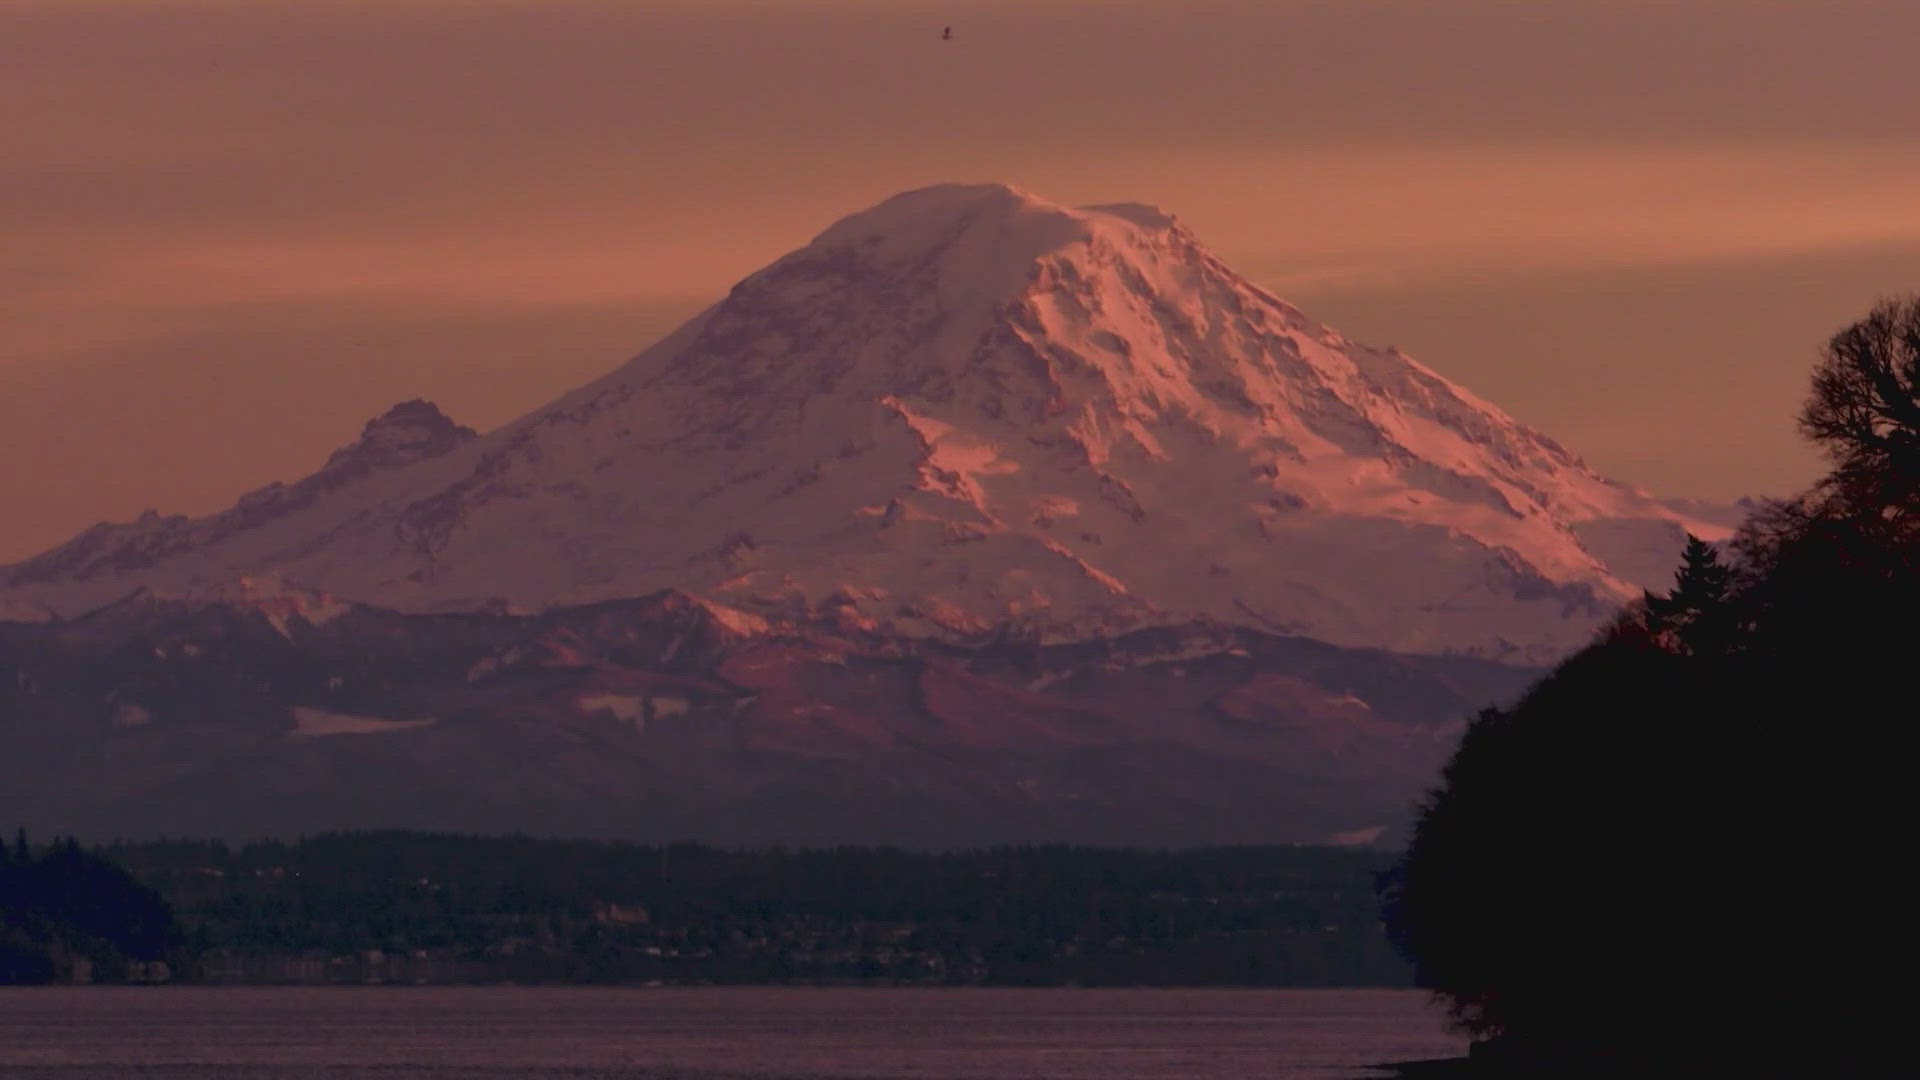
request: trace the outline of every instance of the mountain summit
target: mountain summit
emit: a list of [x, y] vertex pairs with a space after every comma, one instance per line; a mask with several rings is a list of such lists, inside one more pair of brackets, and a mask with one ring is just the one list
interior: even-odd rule
[[777, 618], [830, 618], [871, 631], [963, 641], [1008, 634], [1061, 641], [1199, 619], [1351, 645], [1543, 662], [1580, 643], [1617, 603], [1664, 579], [1687, 529], [1718, 536], [1634, 489], [1602, 479], [1556, 443], [1398, 352], [1357, 345], [1232, 272], [1166, 212], [1136, 204], [1067, 208], [1004, 185], [944, 185], [905, 193], [848, 218], [734, 287], [727, 297], [613, 373], [478, 439], [421, 402], [397, 407], [312, 478], [252, 495], [221, 516], [98, 526], [63, 547], [0, 572], [6, 595], [71, 614], [144, 586], [165, 592], [267, 571], [345, 598], [418, 611], [560, 605], [677, 589], [720, 607]]

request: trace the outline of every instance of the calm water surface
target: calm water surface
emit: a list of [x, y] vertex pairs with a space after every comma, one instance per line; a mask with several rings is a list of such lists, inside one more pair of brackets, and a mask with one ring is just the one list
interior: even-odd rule
[[1461, 1051], [1421, 994], [1396, 991], [862, 989], [310, 988], [23, 988], [0, 990], [0, 1078], [30, 1080], [124, 1077], [135, 1080], [862, 1080], [1205, 1080], [1360, 1077], [1378, 1062], [1450, 1056]]

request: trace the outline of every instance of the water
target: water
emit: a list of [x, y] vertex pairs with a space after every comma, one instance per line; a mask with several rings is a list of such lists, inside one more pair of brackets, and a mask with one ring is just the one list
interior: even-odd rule
[[0, 1075], [9, 1080], [466, 1080], [1233, 1080], [1359, 1077], [1371, 1063], [1457, 1055], [1461, 1049], [1421, 994], [1401, 991], [1187, 990], [460, 988], [75, 988], [0, 989]]

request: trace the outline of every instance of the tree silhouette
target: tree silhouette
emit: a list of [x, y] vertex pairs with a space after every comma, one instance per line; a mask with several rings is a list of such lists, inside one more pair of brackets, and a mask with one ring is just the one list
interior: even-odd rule
[[1730, 594], [1733, 582], [1733, 570], [1721, 561], [1717, 547], [1690, 533], [1671, 592], [1663, 596], [1648, 592], [1644, 598], [1649, 630], [1660, 637], [1663, 644], [1689, 654], [1705, 655], [1723, 652], [1732, 645]]
[[1713, 546], [1691, 537], [1670, 593], [1645, 596], [1588, 648], [1564, 662], [1513, 707], [1485, 713], [1473, 722], [1424, 809], [1391, 883], [1388, 908], [1397, 940], [1467, 1031], [1549, 1075], [1617, 1074], [1710, 1063], [1759, 1075], [1835, 1075], [1903, 1028], [1874, 1014], [1874, 996], [1846, 991], [1870, 983], [1879, 968], [1909, 962], [1896, 948], [1894, 901], [1873, 899], [1889, 853], [1904, 850], [1909, 785], [1903, 740], [1916, 712], [1909, 676], [1920, 600], [1920, 300], [1888, 301], [1833, 339], [1815, 372], [1801, 427], [1830, 453], [1834, 470], [1804, 495], [1767, 506], [1739, 530], [1730, 565]]
[[1868, 474], [1908, 480], [1920, 479], [1920, 295], [1880, 302], [1867, 316], [1832, 337], [1814, 374], [1812, 393], [1799, 418], [1802, 431], [1824, 448], [1836, 466], [1835, 477]]

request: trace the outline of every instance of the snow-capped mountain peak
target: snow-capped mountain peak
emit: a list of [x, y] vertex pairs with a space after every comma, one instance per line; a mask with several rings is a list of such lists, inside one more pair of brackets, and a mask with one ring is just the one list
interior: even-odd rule
[[1544, 660], [1576, 644], [1638, 585], [1664, 582], [1684, 532], [1723, 533], [1596, 475], [1563, 448], [1406, 356], [1353, 343], [1232, 272], [1168, 214], [1140, 204], [1068, 209], [1005, 185], [946, 185], [905, 193], [834, 224], [810, 243], [742, 281], [720, 303], [610, 375], [478, 440], [409, 404], [383, 418], [317, 477], [388, 448], [420, 458], [366, 475], [284, 514], [145, 561], [101, 558], [0, 572], [15, 589], [60, 608], [146, 580], [277, 570], [342, 596], [416, 608], [574, 603], [674, 588], [761, 616], [834, 614], [872, 629], [946, 637], [1014, 633], [1064, 639], [1200, 617], [1354, 645]]

